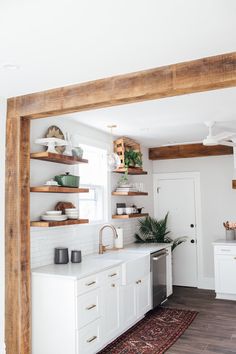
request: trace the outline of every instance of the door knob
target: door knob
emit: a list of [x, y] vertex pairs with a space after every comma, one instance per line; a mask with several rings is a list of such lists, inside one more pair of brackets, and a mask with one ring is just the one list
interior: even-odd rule
[[194, 228], [194, 224], [190, 224], [190, 227], [193, 228]]
[[190, 242], [192, 243], [195, 243], [195, 240], [193, 239], [192, 238]]

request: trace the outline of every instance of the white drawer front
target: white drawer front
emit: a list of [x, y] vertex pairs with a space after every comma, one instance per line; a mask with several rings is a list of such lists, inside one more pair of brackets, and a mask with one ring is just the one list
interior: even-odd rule
[[223, 246], [218, 245], [216, 247], [215, 245], [214, 251], [215, 249], [215, 254], [224, 255], [236, 255], [236, 246], [231, 246], [221, 245]]
[[120, 279], [121, 275], [121, 267], [116, 267], [112, 268], [102, 273], [102, 279], [103, 283], [112, 282], [118, 279]]
[[78, 329], [86, 325], [91, 322], [100, 317], [101, 313], [101, 297], [100, 290], [98, 289], [77, 297], [77, 329]]
[[100, 320], [96, 320], [96, 321], [83, 328], [77, 332], [77, 343], [78, 349], [77, 354], [92, 354], [97, 352], [97, 348], [98, 350], [101, 345], [100, 332]]
[[87, 292], [98, 288], [100, 286], [100, 282], [101, 276], [100, 274], [94, 274], [94, 275], [87, 277], [77, 281], [77, 295], [79, 295]]

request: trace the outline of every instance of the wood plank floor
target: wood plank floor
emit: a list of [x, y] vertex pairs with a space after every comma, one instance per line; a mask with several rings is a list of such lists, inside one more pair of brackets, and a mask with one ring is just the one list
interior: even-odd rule
[[[167, 350], [166, 354], [201, 354], [199, 353], [210, 354], [214, 353], [221, 354], [229, 354], [236, 353], [236, 301], [216, 300], [214, 291], [204, 290], [192, 288], [180, 287], [174, 287], [174, 293], [165, 304], [166, 307], [194, 310], [199, 312], [196, 318], [190, 326], [171, 348]], [[234, 278], [232, 281], [236, 281]]]

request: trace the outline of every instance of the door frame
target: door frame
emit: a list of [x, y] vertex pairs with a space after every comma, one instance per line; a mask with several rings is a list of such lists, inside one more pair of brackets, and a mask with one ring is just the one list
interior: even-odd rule
[[172, 172], [170, 173], [153, 173], [153, 181], [154, 203], [154, 215], [157, 215], [157, 211], [156, 202], [158, 199], [157, 194], [158, 180], [165, 180], [170, 179], [174, 180], [181, 179], [190, 179], [194, 180], [195, 207], [195, 214], [197, 229], [196, 237], [197, 243], [196, 251], [197, 253], [197, 287], [202, 289], [203, 285], [203, 258], [202, 249], [203, 251], [202, 242], [203, 238], [202, 229], [202, 214], [201, 199], [200, 176], [200, 172]]

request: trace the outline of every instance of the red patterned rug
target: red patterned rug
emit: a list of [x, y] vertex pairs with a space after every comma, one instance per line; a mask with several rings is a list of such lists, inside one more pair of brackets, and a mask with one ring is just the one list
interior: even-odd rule
[[172, 346], [175, 341], [182, 335], [197, 315], [197, 312], [193, 311], [165, 308], [158, 308], [151, 311], [143, 319], [101, 351], [98, 354], [160, 354], [165, 353], [168, 348]]

